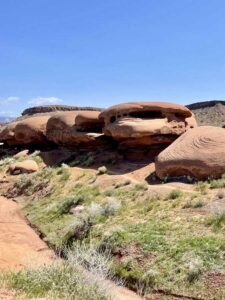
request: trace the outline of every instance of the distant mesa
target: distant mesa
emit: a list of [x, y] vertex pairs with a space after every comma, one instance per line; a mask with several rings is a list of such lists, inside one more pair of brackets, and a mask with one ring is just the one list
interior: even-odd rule
[[199, 126], [206, 125], [208, 125], [222, 127], [225, 125], [225, 101], [223, 100], [210, 100], [212, 101], [207, 101], [190, 104], [185, 107], [189, 108], [195, 115], [196, 119]]
[[89, 107], [81, 107], [62, 105], [48, 105], [44, 106], [37, 106], [26, 109], [22, 112], [22, 116], [28, 115], [32, 115], [42, 113], [48, 113], [60, 111], [71, 111], [84, 110], [99, 111], [103, 110], [101, 108]]
[[218, 104], [221, 104], [225, 106], [225, 100], [211, 100], [207, 101], [199, 102], [187, 105], [185, 106], [191, 110], [196, 109], [204, 108], [208, 107], [212, 107]]

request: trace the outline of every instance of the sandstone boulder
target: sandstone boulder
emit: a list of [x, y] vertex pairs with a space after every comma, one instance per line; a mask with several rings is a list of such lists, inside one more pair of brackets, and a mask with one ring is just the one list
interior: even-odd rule
[[19, 122], [13, 122], [6, 125], [1, 128], [0, 133], [0, 142], [3, 142], [10, 146], [12, 145], [16, 145], [15, 132], [15, 128], [18, 123]]
[[121, 144], [127, 147], [131, 146], [140, 146], [156, 144], [169, 144], [175, 140], [180, 135], [190, 128], [194, 128], [196, 125], [195, 118], [189, 109], [181, 105], [171, 103], [159, 102], [136, 102], [132, 103], [126, 103], [113, 106], [100, 113], [99, 118], [104, 120], [104, 127], [103, 132], [107, 135], [111, 136]]
[[103, 135], [101, 132], [101, 121], [98, 120], [99, 112], [93, 111], [70, 111], [68, 112], [60, 112], [51, 117], [48, 121], [46, 131], [47, 139], [57, 144], [68, 146], [81, 145], [97, 145], [102, 144]]
[[17, 153], [13, 156], [16, 160], [17, 159], [27, 156], [29, 152], [30, 151], [26, 149], [26, 150], [21, 151]]
[[159, 154], [155, 161], [156, 171], [157, 176], [162, 179], [166, 176], [178, 176], [189, 175], [201, 180], [210, 177], [219, 178], [225, 171], [225, 131], [223, 128], [208, 126], [202, 126], [188, 131], [181, 136], [172, 144]]
[[38, 166], [36, 162], [32, 160], [24, 160], [26, 161], [14, 163], [9, 166], [8, 171], [11, 175], [15, 175], [23, 173], [32, 173], [37, 171], [38, 170]]
[[14, 130], [15, 132], [15, 136], [16, 144], [20, 145], [31, 144], [42, 144], [46, 143], [46, 128], [47, 122], [50, 116], [48, 115], [44, 115], [46, 116], [35, 116], [27, 118], [18, 122], [17, 123]]

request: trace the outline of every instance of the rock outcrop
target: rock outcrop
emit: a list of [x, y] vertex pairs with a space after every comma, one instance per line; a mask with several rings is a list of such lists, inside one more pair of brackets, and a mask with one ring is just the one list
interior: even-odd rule
[[13, 122], [3, 126], [0, 130], [0, 142], [2, 142], [10, 146], [15, 145], [16, 145], [15, 132], [15, 127], [17, 126], [18, 122]]
[[155, 162], [157, 176], [162, 179], [167, 176], [179, 176], [188, 175], [201, 180], [210, 177], [219, 178], [225, 171], [225, 131], [223, 128], [208, 126], [202, 126], [188, 131], [181, 136], [172, 144], [159, 154]]
[[132, 103], [126, 103], [113, 106], [100, 113], [99, 118], [104, 120], [104, 127], [103, 131], [106, 135], [111, 136], [120, 143], [120, 146], [127, 147], [134, 147], [158, 144], [170, 144], [180, 135], [190, 128], [194, 128], [196, 125], [195, 118], [188, 108], [177, 104], [161, 102], [136, 102]]
[[46, 137], [46, 127], [48, 120], [51, 117], [47, 115], [43, 116], [36, 116], [30, 117], [17, 123], [14, 130], [16, 143], [18, 145], [22, 145], [33, 144], [33, 145], [37, 144], [41, 145], [46, 143], [47, 142]]
[[47, 139], [52, 142], [56, 144], [68, 146], [82, 145], [101, 145], [103, 136], [101, 128], [102, 124], [98, 117], [100, 112], [92, 111], [71, 111], [69, 112], [60, 112], [51, 117], [48, 121], [46, 131]]
[[23, 173], [32, 173], [37, 171], [38, 170], [38, 166], [36, 162], [32, 160], [25, 160], [22, 162], [18, 162], [14, 163], [9, 166], [8, 171], [11, 175], [15, 175]]

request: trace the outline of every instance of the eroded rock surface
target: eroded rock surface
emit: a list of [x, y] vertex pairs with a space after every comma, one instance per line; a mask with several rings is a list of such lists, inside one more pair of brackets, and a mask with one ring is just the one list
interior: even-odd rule
[[3, 126], [0, 130], [0, 142], [2, 142], [8, 144], [9, 146], [14, 145], [16, 145], [15, 132], [15, 128], [18, 123], [19, 122], [13, 122]]
[[15, 128], [14, 133], [15, 131], [15, 136], [16, 144], [20, 145], [31, 144], [42, 144], [46, 143], [46, 128], [47, 122], [50, 116], [48, 115], [44, 115], [46, 116], [34, 116], [18, 122]]
[[93, 111], [72, 111], [68, 112], [61, 112], [56, 114], [50, 118], [47, 124], [47, 128], [46, 133], [48, 140], [60, 145], [70, 146], [79, 145], [96, 145], [101, 144], [101, 140], [103, 135], [101, 132], [101, 121], [98, 120], [99, 112]]
[[219, 178], [225, 171], [225, 131], [223, 128], [208, 126], [202, 126], [188, 131], [181, 136], [172, 144], [159, 154], [155, 161], [156, 169], [156, 173], [161, 179], [167, 176], [178, 176], [189, 175], [201, 180], [210, 177]]
[[111, 136], [118, 141], [124, 146], [128, 147], [131, 146], [140, 146], [156, 144], [169, 144], [175, 140], [178, 136], [182, 134], [187, 130], [193, 128], [197, 125], [194, 117], [190, 110], [183, 106], [177, 104], [162, 102], [136, 102], [132, 103], [126, 103], [113, 106], [100, 113], [99, 118], [104, 120], [104, 127], [103, 132], [107, 135]]

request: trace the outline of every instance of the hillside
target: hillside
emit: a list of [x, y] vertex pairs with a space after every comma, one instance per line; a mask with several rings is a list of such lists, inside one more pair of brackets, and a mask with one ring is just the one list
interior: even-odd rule
[[[47, 157], [37, 152], [28, 156], [39, 164], [39, 171], [33, 174], [11, 176], [6, 174], [7, 167], [16, 158], [7, 158], [1, 161], [1, 170], [0, 175], [1, 185], [0, 190], [2, 194], [17, 201], [28, 220], [50, 247], [57, 251], [61, 249], [77, 247], [80, 243], [87, 246], [91, 245], [101, 253], [110, 253], [112, 260], [110, 267], [110, 271], [113, 277], [123, 279], [128, 287], [144, 295], [146, 299], [205, 299], [223, 299], [225, 290], [224, 265], [224, 203], [225, 195], [222, 189], [225, 185], [224, 179], [201, 182], [194, 184], [155, 182], [151, 180], [149, 175], [154, 172], [154, 164], [149, 160], [138, 162], [129, 162], [112, 152], [103, 152], [99, 150], [66, 160], [68, 164], [55, 164], [46, 168], [41, 157]], [[9, 286], [31, 293], [36, 291], [35, 296], [43, 296], [47, 294], [42, 289], [37, 291], [33, 288], [38, 284], [35, 274], [18, 273], [9, 278]], [[50, 152], [48, 156], [53, 157], [54, 153]], [[87, 261], [83, 265], [88, 268]], [[22, 161], [27, 158], [18, 158]]]
[[198, 125], [207, 125], [223, 127], [225, 124], [225, 101], [221, 100], [213, 100], [211, 101], [199, 102], [188, 105], [187, 106], [195, 115]]

